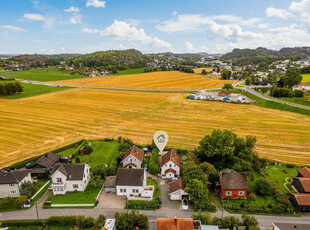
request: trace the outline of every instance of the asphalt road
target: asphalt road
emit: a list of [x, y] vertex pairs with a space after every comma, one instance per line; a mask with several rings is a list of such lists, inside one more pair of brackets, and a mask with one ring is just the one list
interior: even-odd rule
[[[7, 220], [30, 219], [45, 219], [51, 216], [58, 216], [81, 215], [89, 216], [97, 218], [99, 214], [102, 214], [109, 218], [113, 218], [115, 212], [125, 213], [127, 211], [124, 209], [115, 209], [100, 207], [96, 207], [92, 209], [43, 209], [41, 205], [38, 205], [38, 217], [36, 211], [36, 206], [34, 206], [30, 209], [26, 210], [9, 212], [0, 213], [0, 221]], [[257, 218], [261, 227], [268, 228], [272, 227], [272, 223], [277, 222], [289, 223], [296, 224], [310, 224], [310, 213], [304, 215], [301, 217], [296, 217], [274, 216], [256, 215], [256, 219]], [[189, 218], [193, 215], [191, 211], [183, 211], [178, 209], [174, 210], [170, 209], [163, 208], [153, 211], [145, 211], [141, 210], [140, 213], [147, 215], [150, 221], [154, 221], [158, 218]], [[238, 214], [230, 214], [225, 211], [219, 210], [215, 213], [210, 214], [218, 217], [231, 215], [241, 219], [242, 215]]]

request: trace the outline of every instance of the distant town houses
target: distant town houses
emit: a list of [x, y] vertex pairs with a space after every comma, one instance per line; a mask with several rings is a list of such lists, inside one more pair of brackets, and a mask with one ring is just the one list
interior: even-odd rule
[[174, 178], [179, 176], [180, 175], [181, 163], [181, 157], [176, 153], [174, 149], [172, 149], [166, 153], [163, 154], [165, 155], [162, 155], [160, 163], [161, 175], [162, 178]]
[[141, 168], [141, 165], [143, 160], [144, 152], [136, 146], [135, 145], [129, 149], [124, 155], [121, 162], [124, 168]]
[[84, 192], [87, 187], [88, 183], [90, 179], [90, 167], [88, 164], [84, 163], [69, 164], [59, 163], [61, 164], [56, 164], [53, 168], [53, 173], [51, 177], [52, 185], [52, 190], [54, 195], [64, 195], [68, 192], [72, 192], [77, 191]]
[[18, 171], [16, 170], [14, 171], [0, 171], [0, 198], [9, 197], [19, 197], [21, 194], [21, 187], [23, 183], [28, 182], [32, 183], [33, 181], [29, 170]]
[[298, 85], [293, 86], [292, 90], [294, 91], [295, 90], [303, 90], [310, 91], [310, 83], [301, 83]]
[[219, 179], [221, 197], [226, 198], [233, 198], [244, 199], [247, 197], [248, 187], [247, 174], [244, 172], [237, 172], [233, 170], [229, 169], [225, 169], [220, 172]]

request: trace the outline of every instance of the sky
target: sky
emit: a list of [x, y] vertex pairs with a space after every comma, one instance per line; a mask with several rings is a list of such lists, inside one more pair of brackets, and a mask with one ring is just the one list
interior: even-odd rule
[[39, 53], [46, 54], [71, 53], [88, 53], [99, 51], [134, 48], [144, 53], [173, 52], [178, 53], [195, 52], [206, 52], [210, 54], [230, 52], [233, 48], [251, 48], [264, 47], [278, 50], [283, 47], [310, 46], [310, 0], [213, 0], [96, 0], [0, 0], [0, 54], [7, 54]]

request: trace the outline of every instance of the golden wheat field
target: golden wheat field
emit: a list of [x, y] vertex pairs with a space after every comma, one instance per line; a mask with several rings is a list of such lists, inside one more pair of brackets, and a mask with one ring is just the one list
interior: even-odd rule
[[52, 83], [54, 83], [66, 85], [71, 86], [85, 86], [108, 87], [137, 89], [163, 90], [193, 90], [198, 89], [217, 88], [221, 87], [226, 83], [232, 83], [235, 81], [229, 80], [219, 80], [219, 78], [202, 76], [174, 71], [159, 71], [157, 72], [138, 74], [124, 75], [103, 77], [89, 78], [70, 80], [56, 81]]
[[1, 128], [0, 137], [0, 168], [11, 164], [65, 145], [83, 138], [91, 139], [124, 136], [132, 139], [137, 143], [151, 143], [153, 135], [156, 130], [166, 130], [169, 135], [169, 147], [193, 149], [204, 136], [211, 133], [213, 129], [230, 129], [240, 135], [255, 135], [258, 140], [256, 151], [262, 157], [281, 161], [309, 165], [310, 159], [310, 117], [303, 115], [287, 112], [267, 109], [253, 105], [247, 105], [191, 100], [185, 99], [187, 94], [181, 93], [170, 94], [166, 93], [128, 92], [123, 91], [83, 89], [71, 89], [17, 100], [0, 100], [0, 124]]
[[208, 72], [212, 72], [214, 68], [210, 67], [204, 67], [200, 68], [195, 68], [194, 71], [196, 73], [201, 73], [203, 69], [205, 69], [207, 73]]

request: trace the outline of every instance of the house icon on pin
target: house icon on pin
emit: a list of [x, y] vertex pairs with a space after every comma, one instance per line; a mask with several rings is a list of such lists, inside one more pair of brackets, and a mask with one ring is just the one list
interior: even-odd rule
[[163, 134], [162, 134], [157, 137], [158, 143], [164, 143], [165, 142], [165, 138]]

